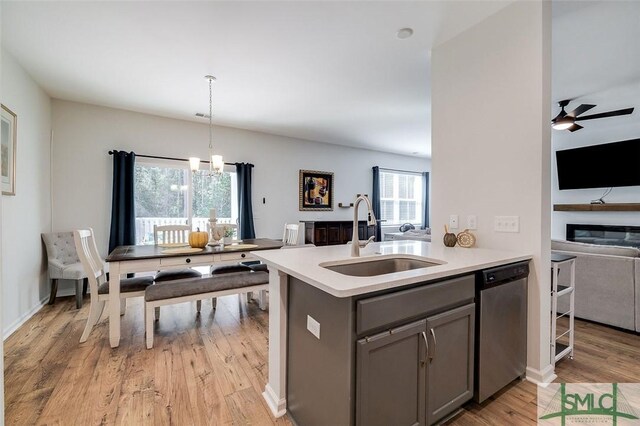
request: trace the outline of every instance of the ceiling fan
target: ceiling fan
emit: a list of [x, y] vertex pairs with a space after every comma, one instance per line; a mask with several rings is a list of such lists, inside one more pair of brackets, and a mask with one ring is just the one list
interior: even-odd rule
[[634, 107], [618, 110], [584, 116], [579, 116], [597, 105], [590, 104], [582, 104], [567, 114], [564, 108], [569, 104], [570, 100], [564, 100], [557, 103], [560, 108], [561, 106], [561, 111], [556, 117], [552, 119], [552, 128], [556, 130], [568, 130], [572, 132], [584, 128], [575, 122], [580, 121], [604, 118], [631, 114], [634, 110]]

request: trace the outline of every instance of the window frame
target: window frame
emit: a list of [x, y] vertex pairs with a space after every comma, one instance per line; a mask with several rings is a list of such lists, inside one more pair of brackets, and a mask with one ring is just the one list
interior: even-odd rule
[[[136, 157], [136, 164], [143, 164], [144, 166], [153, 167], [181, 169], [185, 171], [187, 189], [186, 194], [186, 212], [187, 221], [186, 225], [193, 229], [193, 209], [194, 191], [195, 191], [193, 174], [188, 161], [167, 159], [140, 157]], [[237, 203], [237, 197], [233, 196], [237, 194], [237, 177], [235, 177], [236, 171], [232, 165], [224, 164], [223, 172], [231, 174], [231, 192], [232, 204], [231, 213], [232, 217], [230, 218], [233, 222], [233, 216], [234, 212], [239, 216], [239, 209]], [[208, 164], [201, 162], [199, 170], [204, 171], [208, 170]]]
[[[380, 174], [380, 212], [382, 217], [383, 208], [382, 205], [386, 202], [391, 202], [393, 207], [393, 216], [394, 222], [387, 218], [381, 217], [380, 219], [384, 221], [382, 226], [399, 226], [406, 222], [420, 227], [424, 226], [424, 213], [428, 202], [425, 198], [424, 178], [422, 173], [418, 172], [402, 171], [397, 170], [380, 168], [379, 172]], [[400, 197], [400, 178], [403, 176], [408, 176], [419, 179], [419, 185], [414, 185], [414, 198]], [[416, 207], [417, 215], [415, 221], [406, 221], [402, 222], [400, 216], [400, 202], [416, 202], [420, 208]], [[393, 175], [392, 192], [393, 197], [384, 197], [385, 193], [385, 187], [384, 182], [386, 179], [383, 175]], [[408, 189], [409, 181], [407, 180], [406, 184]], [[399, 222], [395, 223], [396, 217]]]

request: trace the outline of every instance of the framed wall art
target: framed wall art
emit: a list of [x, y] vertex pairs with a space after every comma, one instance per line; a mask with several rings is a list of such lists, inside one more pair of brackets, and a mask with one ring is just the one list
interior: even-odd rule
[[326, 172], [310, 170], [300, 170], [299, 175], [299, 211], [332, 211], [334, 202], [334, 174], [330, 172]]
[[16, 173], [17, 128], [17, 115], [4, 105], [1, 106], [0, 141], [0, 162], [2, 193], [4, 195], [15, 195]]

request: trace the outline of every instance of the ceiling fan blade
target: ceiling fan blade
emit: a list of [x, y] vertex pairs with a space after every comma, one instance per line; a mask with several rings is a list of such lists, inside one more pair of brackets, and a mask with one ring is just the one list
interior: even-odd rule
[[595, 107], [597, 105], [589, 104], [582, 104], [569, 113], [567, 115], [575, 118], [581, 114]]
[[579, 125], [574, 123], [574, 124], [567, 129], [568, 130], [572, 132], [582, 129], [584, 127]]
[[596, 114], [580, 117], [576, 117], [576, 120], [587, 120], [604, 118], [618, 116], [631, 114], [634, 110], [633, 106], [632, 108], [628, 108], [619, 110]]

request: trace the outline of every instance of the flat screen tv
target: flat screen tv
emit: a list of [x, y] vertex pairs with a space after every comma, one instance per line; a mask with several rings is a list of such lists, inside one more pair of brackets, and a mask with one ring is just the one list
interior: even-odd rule
[[559, 189], [561, 190], [591, 188], [600, 188], [634, 186], [640, 185], [640, 139], [630, 140], [572, 149], [556, 151], [556, 155]]

